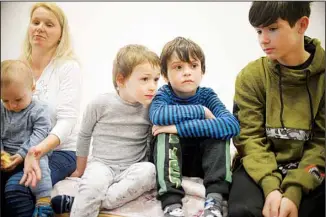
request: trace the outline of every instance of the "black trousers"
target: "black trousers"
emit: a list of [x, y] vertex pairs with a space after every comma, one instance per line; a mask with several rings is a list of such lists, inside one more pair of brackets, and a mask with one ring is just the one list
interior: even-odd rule
[[[233, 173], [233, 180], [229, 196], [228, 207], [229, 217], [263, 217], [262, 212], [263, 207], [265, 202], [264, 195], [262, 190], [247, 173], [241, 164]], [[322, 184], [308, 195], [303, 195], [301, 203], [299, 209], [299, 217], [325, 217], [325, 181]]]
[[157, 178], [158, 200], [160, 200], [162, 204], [162, 208], [171, 204], [178, 203], [182, 204], [181, 200], [185, 194], [181, 184], [183, 175], [191, 177], [198, 177], [203, 178], [206, 191], [206, 196], [210, 193], [220, 193], [227, 197], [228, 194], [231, 180], [230, 161], [230, 154], [229, 141], [206, 138], [200, 138], [182, 139], [174, 134], [159, 134], [155, 139], [153, 143], [153, 161], [156, 166]]

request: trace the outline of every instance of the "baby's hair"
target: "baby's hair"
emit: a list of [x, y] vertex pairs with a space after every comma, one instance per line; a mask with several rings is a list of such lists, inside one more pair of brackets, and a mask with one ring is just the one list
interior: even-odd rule
[[160, 67], [160, 60], [157, 54], [152, 51], [151, 51], [146, 47], [142, 45], [135, 44], [131, 44], [123, 47], [119, 50], [113, 63], [112, 78], [115, 89], [117, 90], [118, 86], [117, 85], [117, 75], [120, 74], [125, 78], [128, 78], [131, 74], [133, 70], [136, 66], [144, 63], [148, 63], [152, 65], [154, 67]]
[[5, 60], [1, 62], [1, 88], [7, 87], [8, 86], [14, 82], [19, 81], [23, 82], [26, 86], [27, 87], [32, 87], [34, 83], [34, 81], [33, 74], [31, 69], [27, 64], [22, 61], [18, 60]]

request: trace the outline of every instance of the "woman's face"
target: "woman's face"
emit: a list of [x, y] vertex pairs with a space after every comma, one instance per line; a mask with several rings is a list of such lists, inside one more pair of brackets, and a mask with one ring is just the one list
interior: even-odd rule
[[62, 29], [58, 20], [54, 13], [42, 7], [38, 7], [40, 8], [35, 9], [32, 15], [31, 20], [29, 26], [29, 39], [32, 46], [33, 47], [38, 47], [43, 49], [48, 50], [52, 49], [58, 45], [61, 38], [62, 30], [60, 29]]

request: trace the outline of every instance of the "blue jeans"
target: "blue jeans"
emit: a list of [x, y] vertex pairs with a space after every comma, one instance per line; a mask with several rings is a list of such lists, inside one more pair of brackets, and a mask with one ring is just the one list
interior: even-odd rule
[[[31, 188], [18, 184], [23, 175], [22, 171], [18, 172], [12, 175], [5, 186], [3, 180], [5, 173], [1, 173], [1, 216], [8, 217], [31, 217], [33, 213], [35, 206], [35, 198], [30, 189]], [[54, 185], [58, 182], [71, 175], [75, 171], [76, 167], [76, 155], [74, 151], [53, 151], [52, 155], [49, 158], [49, 166], [51, 171], [52, 185]]]

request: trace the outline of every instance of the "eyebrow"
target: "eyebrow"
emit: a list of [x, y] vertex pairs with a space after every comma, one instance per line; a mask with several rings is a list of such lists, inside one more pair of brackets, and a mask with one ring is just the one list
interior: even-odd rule
[[[143, 76], [152, 76], [152, 74], [148, 73], [144, 74], [141, 75]], [[161, 73], [157, 73], [158, 77], [160, 74]], [[154, 76], [155, 76], [155, 75], [154, 74]]]
[[[54, 23], [54, 20], [50, 18], [47, 18], [43, 19], [44, 20], [47, 22], [51, 22]], [[32, 18], [32, 20], [38, 19], [36, 20], [42, 20], [42, 19], [42, 18], [36, 17]]]
[[275, 22], [276, 23], [273, 23], [267, 26], [263, 26], [261, 25], [257, 27], [254, 28], [257, 29], [267, 28], [271, 26], [277, 25], [278, 27], [279, 24]]
[[171, 65], [176, 64], [178, 64], [184, 62], [180, 60], [178, 61], [174, 61], [170, 63]]

